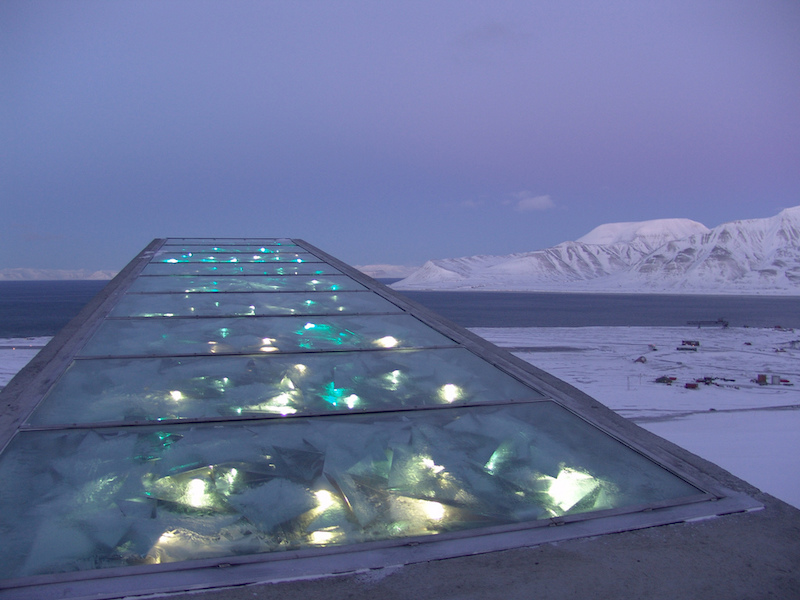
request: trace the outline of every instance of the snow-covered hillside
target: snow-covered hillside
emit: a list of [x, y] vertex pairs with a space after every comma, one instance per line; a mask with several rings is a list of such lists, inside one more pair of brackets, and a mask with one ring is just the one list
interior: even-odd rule
[[787, 209], [772, 218], [735, 221], [710, 229], [699, 223], [686, 219], [668, 219], [631, 223], [616, 223], [601, 225], [574, 242], [565, 242], [544, 250], [503, 256], [479, 256], [429, 261], [413, 274], [393, 286], [399, 289], [430, 289], [631, 292], [800, 294], [800, 206]]

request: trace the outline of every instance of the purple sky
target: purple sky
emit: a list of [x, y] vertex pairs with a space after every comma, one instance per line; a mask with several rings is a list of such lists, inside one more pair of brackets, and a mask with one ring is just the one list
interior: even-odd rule
[[155, 236], [299, 236], [352, 264], [420, 264], [428, 258], [530, 251], [577, 238], [601, 223], [686, 216], [712, 226], [734, 219], [764, 217], [800, 203], [800, 3], [795, 0], [622, 2], [316, 1], [1, 1], [0, 14], [0, 267], [120, 269]]

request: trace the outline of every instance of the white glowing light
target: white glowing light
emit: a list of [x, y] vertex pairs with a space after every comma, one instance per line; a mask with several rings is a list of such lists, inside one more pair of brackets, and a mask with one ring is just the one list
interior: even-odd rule
[[400, 342], [395, 338], [391, 336], [386, 336], [373, 342], [377, 345], [384, 348], [392, 348], [397, 346]]
[[436, 521], [442, 520], [446, 514], [445, 506], [440, 503], [431, 501], [420, 501], [420, 505], [427, 518]]
[[315, 497], [318, 503], [317, 508], [324, 511], [331, 507], [335, 504], [335, 499], [333, 494], [330, 491], [322, 489], [324, 490], [318, 490], [314, 492]]
[[167, 263], [171, 263], [174, 264], [180, 262], [176, 259], [172, 258], [166, 261]]
[[182, 400], [184, 398], [183, 394], [180, 391], [176, 390], [172, 390], [174, 391], [170, 391], [170, 395], [173, 400], [178, 401]]
[[328, 543], [334, 539], [335, 535], [333, 532], [327, 531], [315, 531], [310, 534], [310, 539], [309, 540], [311, 544], [321, 545]]
[[185, 495], [185, 500], [188, 505], [195, 507], [200, 507], [204, 505], [206, 500], [206, 482], [200, 479], [193, 479], [188, 483]]
[[432, 459], [428, 457], [421, 458], [422, 465], [427, 468], [438, 474], [443, 470], [444, 470], [444, 466], [436, 465]]
[[559, 473], [557, 478], [551, 480], [549, 488], [547, 493], [552, 499], [555, 505], [559, 507], [562, 511], [567, 511], [589, 494], [599, 485], [598, 481], [590, 475], [570, 468], [564, 468]]
[[279, 349], [273, 346], [261, 346], [259, 350], [263, 352], [274, 352], [278, 350]]
[[453, 384], [446, 384], [440, 388], [440, 395], [442, 399], [449, 403], [453, 402], [459, 398], [461, 394], [459, 387]]
[[295, 369], [299, 371], [300, 373], [304, 373], [307, 369], [306, 365], [302, 364], [296, 364], [295, 367]]
[[168, 530], [170, 531], [166, 531], [159, 537], [158, 544], [163, 544], [168, 543], [172, 540], [177, 537], [177, 533], [173, 530]]
[[351, 395], [344, 399], [345, 403], [348, 407], [348, 408], [353, 409], [359, 400], [359, 397], [355, 394], [351, 394]]
[[172, 313], [164, 313], [164, 316], [167, 317], [171, 317], [176, 316]]
[[308, 330], [316, 327], [316, 325], [312, 323], [309, 322], [304, 325], [304, 329]]

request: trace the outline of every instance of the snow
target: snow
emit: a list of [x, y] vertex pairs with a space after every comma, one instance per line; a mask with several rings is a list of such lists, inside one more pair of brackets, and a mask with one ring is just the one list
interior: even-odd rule
[[687, 219], [670, 219], [601, 225], [574, 242], [564, 242], [547, 249], [504, 256], [483, 257], [477, 256], [429, 261], [418, 270], [393, 286], [397, 289], [538, 291], [582, 292], [744, 294], [800, 295], [800, 207], [793, 207], [767, 219], [753, 219], [726, 223], [709, 230], [701, 224]]
[[639, 237], [654, 242], [657, 247], [671, 240], [682, 239], [694, 234], [708, 233], [709, 229], [701, 223], [687, 219], [661, 219], [639, 222], [612, 223], [601, 225], [575, 241], [587, 244], [594, 244], [607, 245], [619, 243], [630, 243]]
[[26, 365], [51, 338], [49, 337], [34, 337], [30, 338], [0, 338], [0, 389], [6, 385], [16, 373]]
[[[800, 508], [800, 411], [800, 332], [781, 329], [747, 328], [639, 327], [579, 327], [571, 328], [474, 328], [475, 333], [498, 345], [513, 349], [517, 356], [571, 384], [645, 428], [726, 469], [764, 491]], [[6, 385], [13, 375], [27, 363], [50, 338], [0, 339], [0, 386]], [[766, 375], [769, 382], [774, 374], [789, 383], [761, 385], [753, 381], [760, 374]], [[706, 377], [716, 378], [708, 385], [700, 383], [697, 389], [686, 389], [685, 384]], [[678, 350], [684, 341], [700, 342], [696, 351]], [[664, 375], [676, 378], [672, 385], [655, 383], [655, 379]]]
[[[517, 356], [571, 384], [643, 427], [722, 467], [766, 492], [800, 508], [800, 435], [800, 332], [789, 330], [745, 328], [582, 327], [578, 328], [474, 328], [475, 333], [498, 345], [513, 348]], [[751, 381], [764, 373], [769, 382], [775, 374], [791, 384], [761, 385]], [[706, 377], [718, 378], [710, 385], [700, 384], [698, 389], [686, 389], [685, 384]], [[699, 341], [697, 351], [677, 350], [684, 341]], [[663, 375], [677, 377], [672, 386], [654, 382]], [[634, 362], [643, 356], [647, 362]]]

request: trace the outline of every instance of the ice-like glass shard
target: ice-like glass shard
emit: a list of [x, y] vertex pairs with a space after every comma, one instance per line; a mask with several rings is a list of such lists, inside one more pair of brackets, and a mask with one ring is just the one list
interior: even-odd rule
[[301, 419], [232, 425], [179, 425], [68, 431], [19, 432], [0, 458], [0, 481], [13, 482], [0, 497], [0, 526], [4, 542], [0, 550], [0, 575], [5, 577], [281, 550], [441, 533], [488, 525], [500, 525], [611, 508], [632, 507], [665, 500], [692, 501], [702, 492], [550, 401], [523, 404]]
[[167, 252], [161, 251], [154, 256], [153, 262], [168, 263], [251, 263], [295, 262], [299, 263], [310, 262], [322, 262], [315, 256], [307, 252], [287, 251], [277, 251], [265, 248], [265, 251], [257, 251], [252, 253], [236, 252]]
[[0, 576], [5, 577], [291, 549], [442, 533], [480, 526], [520, 523], [546, 517], [645, 505], [666, 500], [691, 501], [703, 495], [699, 490], [550, 401], [512, 405], [464, 407], [412, 412], [306, 418], [245, 424], [145, 426], [89, 430], [20, 432], [0, 458], [0, 481], [13, 482], [0, 497], [0, 527], [4, 542], [0, 549]]
[[214, 293], [237, 292], [318, 292], [365, 291], [366, 287], [343, 275], [331, 275], [321, 276], [309, 275], [285, 276], [197, 276], [175, 275], [170, 277], [160, 276], [141, 277], [135, 280], [128, 291], [134, 293], [197, 293], [201, 292]]
[[334, 293], [314, 292], [305, 294], [294, 292], [276, 292], [270, 293], [250, 292], [246, 293], [226, 293], [222, 299], [219, 294], [190, 293], [172, 294], [128, 294], [123, 296], [111, 312], [110, 317], [155, 317], [256, 316], [397, 313], [402, 312], [400, 308], [373, 292], [338, 292]]
[[197, 253], [201, 254], [216, 253], [253, 253], [264, 252], [273, 253], [306, 251], [292, 242], [280, 242], [269, 240], [259, 244], [233, 244], [225, 242], [200, 244], [165, 244], [155, 255], [156, 259], [164, 253]]
[[[51, 389], [28, 420], [34, 426], [60, 424], [251, 416], [283, 416], [291, 414], [385, 410], [447, 404], [467, 404], [538, 400], [543, 398], [541, 393], [525, 385], [462, 348], [359, 353], [311, 354], [298, 358], [273, 354], [255, 357], [217, 356], [210, 357], [119, 359], [91, 359], [75, 361]], [[440, 389], [455, 382], [461, 391], [459, 399], [451, 403], [441, 398]], [[498, 454], [486, 460], [497, 467], [502, 459]], [[357, 405], [346, 402], [352, 395], [359, 399]]]
[[172, 263], [154, 262], [146, 265], [142, 272], [143, 276], [187, 275], [224, 276], [278, 276], [301, 275], [340, 275], [341, 271], [327, 264], [318, 262], [264, 263], [229, 262], [225, 263], [196, 263], [178, 262]]
[[287, 317], [220, 318], [190, 319], [183, 318], [155, 319], [106, 320], [80, 352], [80, 356], [146, 356], [244, 354], [283, 352], [370, 349], [378, 348], [377, 340], [386, 332], [391, 332], [398, 341], [398, 347], [454, 346], [453, 341], [409, 315], [364, 315], [357, 317], [353, 316]]

